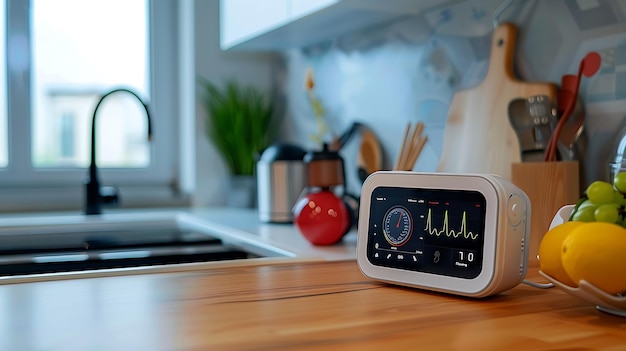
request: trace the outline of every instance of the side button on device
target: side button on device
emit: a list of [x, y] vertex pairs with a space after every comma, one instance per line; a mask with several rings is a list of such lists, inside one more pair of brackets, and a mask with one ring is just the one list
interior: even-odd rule
[[526, 211], [524, 202], [520, 196], [516, 194], [512, 194], [509, 198], [507, 204], [507, 216], [509, 221], [512, 226], [516, 226], [519, 225], [524, 217]]

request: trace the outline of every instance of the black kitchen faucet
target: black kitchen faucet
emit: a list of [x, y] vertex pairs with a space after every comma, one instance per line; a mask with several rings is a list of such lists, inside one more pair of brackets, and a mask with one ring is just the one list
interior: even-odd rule
[[113, 187], [100, 187], [98, 176], [96, 161], [96, 115], [99, 107], [105, 98], [115, 93], [119, 93], [123, 92], [131, 94], [141, 103], [145, 110], [147, 119], [147, 126], [148, 140], [150, 140], [152, 135], [151, 128], [151, 120], [148, 107], [144, 101], [140, 98], [138, 94], [127, 88], [116, 88], [105, 93], [98, 102], [94, 110], [92, 119], [91, 142], [91, 159], [89, 169], [88, 180], [85, 185], [86, 194], [85, 215], [101, 214], [101, 206], [104, 204], [113, 204], [119, 202], [119, 197], [117, 189]]

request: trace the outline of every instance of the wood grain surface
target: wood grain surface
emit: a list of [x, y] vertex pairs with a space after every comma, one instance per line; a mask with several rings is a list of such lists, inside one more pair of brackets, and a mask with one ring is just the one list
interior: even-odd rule
[[513, 70], [516, 33], [517, 29], [514, 25], [505, 23], [495, 29], [493, 35], [488, 72], [484, 80], [476, 87], [456, 92], [451, 102], [444, 132], [443, 149], [437, 171], [460, 173], [491, 173], [510, 179], [511, 164], [521, 161], [520, 146], [515, 132], [509, 120], [508, 105], [512, 100], [537, 95], [547, 95], [554, 104], [558, 88], [555, 84], [546, 82], [525, 82], [516, 78]]
[[[623, 350], [626, 344], [626, 319], [597, 311], [593, 306], [555, 289], [544, 290], [522, 285], [492, 298], [477, 300], [372, 282], [362, 275], [354, 261], [335, 262], [300, 262], [265, 265], [254, 264], [216, 265], [209, 269], [185, 272], [24, 283], [0, 286], [0, 350], [388, 350], [392, 349], [465, 350]], [[537, 273], [533, 272], [530, 277], [540, 282]]]
[[537, 257], [540, 241], [549, 229], [552, 220], [557, 212], [562, 206], [575, 204], [579, 197], [579, 165], [577, 161], [559, 161], [557, 162], [525, 162], [512, 164], [512, 182], [527, 194], [531, 203], [529, 259], [529, 265], [539, 266], [539, 261]]

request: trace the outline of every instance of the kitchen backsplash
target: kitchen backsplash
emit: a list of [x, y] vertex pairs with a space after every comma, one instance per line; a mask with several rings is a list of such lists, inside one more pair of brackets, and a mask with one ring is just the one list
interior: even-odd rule
[[[503, 1], [483, 0], [462, 2], [417, 16], [408, 16], [387, 25], [356, 33], [311, 47], [284, 53], [281, 68], [285, 80], [280, 83], [288, 103], [284, 134], [286, 141], [296, 143], [308, 149], [318, 148], [311, 136], [318, 128], [304, 85], [306, 68], [313, 69], [316, 83], [314, 91], [325, 107], [325, 117], [333, 133], [340, 135], [356, 121], [366, 124], [375, 132], [383, 147], [386, 168], [390, 169], [400, 149], [401, 140], [407, 123], [423, 122], [428, 140], [414, 168], [418, 171], [435, 171], [442, 151], [443, 135], [448, 108], [455, 91], [475, 86], [483, 80], [488, 69], [494, 11]], [[626, 1], [582, 0], [521, 1], [513, 1], [497, 19], [515, 24], [518, 29], [514, 67], [517, 76], [523, 81], [560, 83], [562, 74], [576, 74], [580, 60], [590, 51], [596, 51], [602, 56], [602, 67], [595, 76], [583, 79], [580, 92], [586, 115], [584, 132], [589, 140], [584, 165], [587, 180], [608, 179], [607, 163], [612, 156], [620, 130], [626, 126]], [[349, 189], [356, 194], [359, 188], [356, 163], [360, 137], [356, 135], [341, 151], [346, 163]]]

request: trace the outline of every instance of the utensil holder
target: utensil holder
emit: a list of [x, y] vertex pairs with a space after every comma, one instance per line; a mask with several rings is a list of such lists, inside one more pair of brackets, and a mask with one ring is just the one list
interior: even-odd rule
[[529, 258], [529, 266], [538, 266], [539, 262], [537, 256], [540, 242], [544, 235], [549, 229], [552, 220], [556, 212], [563, 206], [569, 204], [575, 204], [580, 195], [579, 165], [577, 161], [558, 161], [554, 162], [531, 162], [513, 163], [511, 167], [511, 181], [526, 193], [530, 200], [531, 204], [530, 229]]

